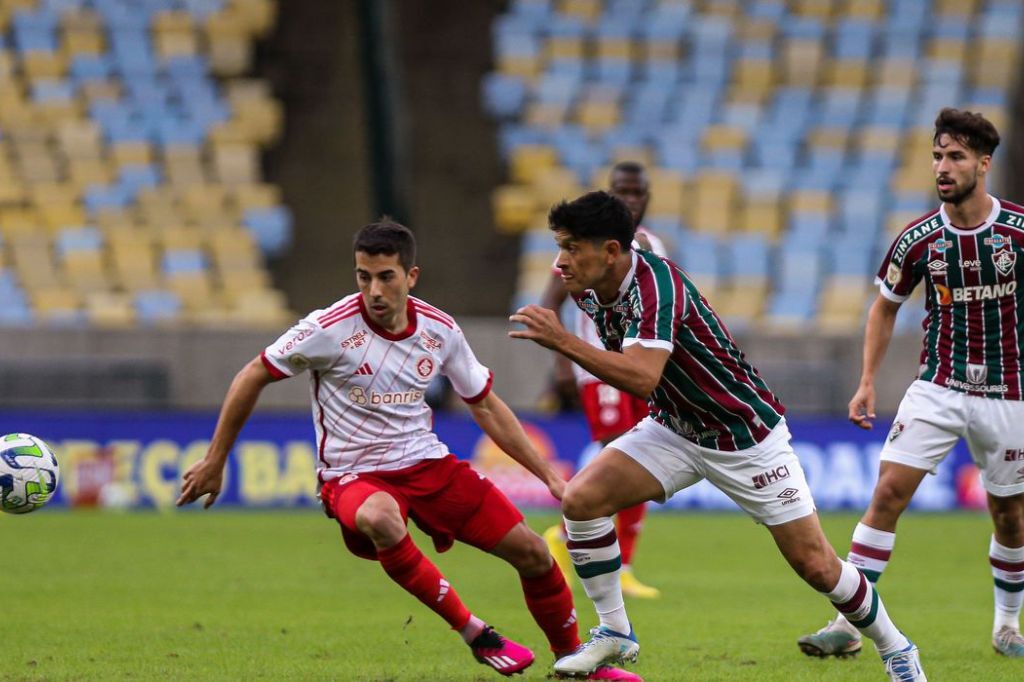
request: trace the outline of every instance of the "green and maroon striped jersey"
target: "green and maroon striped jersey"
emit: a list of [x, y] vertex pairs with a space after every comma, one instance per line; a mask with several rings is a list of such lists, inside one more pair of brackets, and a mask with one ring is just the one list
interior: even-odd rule
[[1020, 312], [1024, 294], [1020, 286], [1024, 261], [1017, 256], [1024, 248], [1024, 208], [993, 198], [993, 208], [985, 223], [970, 229], [962, 229], [951, 224], [943, 207], [914, 221], [903, 230], [889, 249], [876, 280], [884, 297], [895, 302], [903, 302], [923, 279], [926, 285], [924, 330], [925, 334], [918, 377], [950, 389], [974, 395], [1014, 400], [1022, 400], [1021, 363], [1024, 338], [1024, 320]]
[[702, 447], [731, 451], [752, 447], [764, 439], [784, 415], [784, 407], [738, 348], [725, 326], [683, 270], [673, 262], [643, 250], [633, 250], [631, 270], [623, 282], [617, 300], [603, 306], [591, 290], [575, 301], [594, 321], [603, 344], [608, 350], [619, 351], [634, 343], [672, 351], [659, 383], [648, 399], [650, 414], [655, 420]]

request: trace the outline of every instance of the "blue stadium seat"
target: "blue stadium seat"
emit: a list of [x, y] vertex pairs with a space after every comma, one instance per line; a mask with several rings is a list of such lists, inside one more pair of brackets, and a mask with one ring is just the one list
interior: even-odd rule
[[104, 79], [110, 76], [113, 71], [112, 63], [107, 55], [77, 54], [72, 59], [69, 66], [69, 73], [75, 83], [80, 84], [87, 81]]
[[733, 237], [725, 243], [726, 253], [724, 261], [727, 270], [726, 275], [732, 277], [767, 278], [770, 274], [770, 263], [771, 249], [765, 237], [759, 234], [744, 234]]
[[680, 235], [677, 251], [675, 255], [677, 263], [683, 267], [691, 274], [718, 277], [722, 275], [721, 260], [721, 242], [715, 236], [693, 231], [683, 231]]
[[874, 43], [878, 32], [874, 23], [863, 19], [849, 17], [841, 20], [832, 35], [832, 52], [834, 57], [838, 59], [847, 59], [866, 60], [872, 57], [874, 52]]
[[103, 237], [99, 230], [93, 227], [82, 227], [78, 228], [64, 229], [59, 232], [55, 240], [55, 251], [59, 256], [64, 257], [70, 253], [78, 251], [99, 251], [103, 246]]
[[157, 187], [161, 182], [160, 174], [156, 166], [152, 164], [129, 164], [122, 167], [119, 172], [118, 183], [130, 196], [135, 197], [141, 189]]
[[747, 8], [747, 16], [751, 18], [772, 20], [778, 22], [782, 20], [786, 17], [788, 10], [785, 0], [752, 0]]
[[826, 245], [827, 255], [830, 265], [828, 270], [831, 275], [845, 276], [868, 277], [873, 275], [877, 266], [873, 258], [873, 248], [874, 242], [873, 233], [868, 235], [848, 234], [828, 241]]
[[180, 315], [183, 308], [181, 298], [173, 292], [166, 290], [154, 290], [150, 291], [141, 291], [135, 294], [135, 304], [136, 316], [139, 322], [144, 325], [163, 322], [175, 319]]
[[252, 209], [247, 210], [243, 216], [242, 223], [253, 235], [262, 253], [271, 258], [279, 256], [290, 246], [292, 237], [292, 217], [290, 212], [286, 207], [280, 206]]
[[132, 196], [122, 187], [118, 185], [91, 185], [84, 192], [83, 203], [87, 211], [91, 214], [106, 208], [124, 208], [131, 202]]
[[74, 87], [72, 83], [63, 79], [46, 79], [34, 81], [31, 85], [31, 96], [33, 101], [37, 103], [60, 102], [69, 102], [75, 99]]
[[206, 272], [209, 268], [204, 252], [198, 249], [169, 249], [163, 252], [161, 260], [161, 270], [166, 275], [175, 275]]

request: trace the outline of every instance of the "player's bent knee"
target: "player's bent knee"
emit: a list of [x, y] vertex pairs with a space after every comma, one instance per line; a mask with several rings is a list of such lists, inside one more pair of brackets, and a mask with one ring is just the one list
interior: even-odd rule
[[384, 493], [374, 493], [355, 511], [355, 522], [358, 530], [368, 536], [377, 547], [384, 547], [394, 545], [402, 539], [406, 532], [404, 521], [397, 503], [391, 496]]
[[825, 592], [833, 590], [838, 582], [841, 570], [841, 563], [833, 556], [815, 552], [816, 553], [807, 553], [795, 558], [790, 559], [791, 564], [800, 577], [818, 592]]
[[571, 480], [563, 493], [562, 504], [562, 513], [566, 518], [576, 521], [585, 521], [611, 515], [618, 510], [607, 508], [607, 503], [602, 503], [600, 495], [596, 495], [593, 489], [586, 486], [575, 485]]

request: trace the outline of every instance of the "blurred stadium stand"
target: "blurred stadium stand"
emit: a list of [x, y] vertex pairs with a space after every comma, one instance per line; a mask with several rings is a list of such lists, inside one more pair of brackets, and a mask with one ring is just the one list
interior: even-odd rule
[[149, 325], [278, 328], [293, 319], [281, 292], [273, 289], [265, 262], [287, 251], [291, 238], [291, 213], [282, 204], [280, 188], [262, 181], [259, 152], [280, 135], [283, 111], [264, 81], [249, 78], [254, 41], [273, 26], [278, 5], [271, 0], [0, 0], [0, 289], [4, 297], [0, 325], [62, 325], [126, 328]]
[[[870, 282], [896, 230], [937, 204], [930, 172], [932, 122], [941, 106], [954, 106], [984, 112], [1006, 137], [1019, 69], [1022, 2], [1013, 0], [571, 0], [514, 0], [492, 26], [495, 68], [481, 85], [485, 107], [500, 124], [499, 142], [508, 170], [508, 182], [493, 193], [495, 221], [500, 230], [524, 234], [515, 306], [538, 299], [554, 254], [545, 219], [550, 203], [605, 184], [610, 164], [630, 158], [650, 167], [652, 201], [644, 222], [672, 245], [674, 259], [687, 268], [734, 330], [815, 330], [826, 333], [858, 333], [866, 309], [875, 294]], [[904, 332], [918, 325], [917, 315], [901, 315], [898, 322]], [[999, 192], [1000, 149], [997, 153], [995, 192]]]

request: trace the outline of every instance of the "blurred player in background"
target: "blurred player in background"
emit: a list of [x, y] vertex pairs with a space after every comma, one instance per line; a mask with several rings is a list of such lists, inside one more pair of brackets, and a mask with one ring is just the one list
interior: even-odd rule
[[[564, 402], [573, 403], [578, 401], [587, 420], [592, 440], [605, 445], [631, 428], [648, 414], [647, 402], [602, 381], [561, 354], [556, 353], [554, 374], [556, 390]], [[637, 226], [634, 247], [651, 251], [660, 257], [668, 257], [667, 250], [661, 240], [641, 225], [650, 198], [648, 178], [644, 166], [635, 162], [620, 162], [612, 168], [609, 179], [609, 191], [627, 205]], [[646, 511], [646, 502], [616, 513], [616, 527], [622, 558], [621, 584], [624, 596], [652, 599], [660, 597], [660, 591], [639, 581], [632, 571], [632, 561]], [[569, 580], [572, 573], [564, 527], [556, 524], [544, 532], [544, 537], [552, 554]], [[559, 314], [569, 295], [556, 266], [541, 299], [541, 305]], [[572, 312], [571, 329], [575, 335], [599, 348], [603, 347], [593, 322], [582, 310], [575, 308]]]
[[[464, 605], [453, 586], [416, 546], [406, 528], [409, 517], [431, 537], [438, 552], [447, 551], [456, 539], [502, 558], [517, 569], [528, 608], [558, 657], [580, 645], [571, 591], [541, 538], [527, 527], [519, 510], [487, 479], [453, 456], [431, 430], [431, 412], [423, 400], [428, 384], [441, 373], [468, 405], [475, 420], [500, 448], [544, 482], [555, 497], [560, 499], [565, 482], [535, 449], [511, 410], [492, 390], [492, 373], [478, 361], [453, 318], [408, 293], [418, 279], [414, 237], [406, 227], [387, 220], [365, 226], [354, 240], [355, 273], [360, 292], [307, 316], [241, 370], [228, 390], [207, 455], [186, 472], [179, 507], [208, 494], [208, 508], [221, 490], [223, 465], [264, 386], [309, 370], [318, 453], [318, 489], [326, 514], [338, 522], [346, 546], [355, 556], [378, 561], [390, 578], [446, 621], [465, 641], [478, 661], [507, 676], [531, 666], [535, 655], [527, 648], [500, 635]], [[640, 680], [626, 671], [608, 667], [595, 670], [591, 679]]]
[[[898, 519], [926, 474], [935, 470], [961, 437], [965, 439], [984, 485], [994, 526], [988, 554], [994, 580], [995, 612], [992, 643], [997, 653], [1016, 658], [1024, 657], [1019, 618], [1024, 591], [1024, 410], [1021, 365], [1024, 336], [1024, 256], [1024, 208], [989, 196], [985, 180], [1000, 136], [993, 125], [980, 114], [944, 108], [935, 121], [932, 167], [941, 206], [909, 224], [892, 243], [876, 279], [880, 292], [871, 308], [866, 323], [861, 384], [849, 404], [849, 419], [862, 428], [871, 429], [875, 418], [874, 378], [890, 341], [898, 309], [920, 282], [925, 282], [925, 338], [918, 375], [905, 394], [880, 455], [879, 476], [870, 505], [854, 531], [848, 561], [859, 567], [872, 583], [877, 582], [891, 558]], [[797, 640], [802, 652], [814, 656], [844, 656], [861, 650], [860, 634], [841, 615], [817, 632]]]
[[526, 328], [509, 331], [510, 337], [528, 339], [564, 354], [606, 382], [637, 396], [649, 396], [650, 416], [608, 446], [568, 482], [562, 502], [572, 561], [601, 621], [588, 642], [554, 664], [557, 672], [582, 675], [608, 662], [635, 659], [640, 647], [625, 609], [618, 575], [622, 560], [610, 515], [646, 500], [661, 500], [706, 478], [769, 531], [782, 554], [798, 574], [875, 642], [891, 680], [925, 680], [916, 646], [895, 627], [874, 588], [852, 564], [839, 560], [823, 533], [801, 465], [792, 448], [782, 405], [736, 346], [729, 332], [681, 268], [649, 252], [630, 248], [636, 225], [625, 204], [604, 192], [594, 192], [553, 208], [548, 219], [559, 248], [558, 264], [568, 291], [594, 321], [606, 350], [598, 349], [568, 332], [550, 309], [528, 305], [509, 318]]

